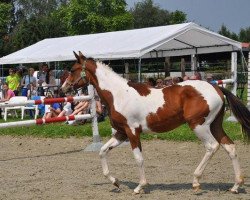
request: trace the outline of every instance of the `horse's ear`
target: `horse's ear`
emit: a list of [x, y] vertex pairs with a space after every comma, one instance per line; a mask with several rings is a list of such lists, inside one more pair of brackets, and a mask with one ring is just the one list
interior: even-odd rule
[[80, 58], [76, 53], [74, 50], [73, 52], [76, 58], [78, 63], [80, 63]]
[[75, 53], [77, 52], [73, 51], [74, 55], [75, 55], [76, 59], [79, 59], [79, 56]]
[[79, 51], [79, 57], [85, 60], [87, 58], [81, 53], [83, 52]]

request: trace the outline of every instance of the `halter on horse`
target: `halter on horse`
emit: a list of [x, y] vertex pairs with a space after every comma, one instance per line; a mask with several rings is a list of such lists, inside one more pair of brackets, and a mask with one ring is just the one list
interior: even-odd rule
[[[114, 72], [106, 65], [100, 62], [96, 62], [92, 59], [88, 59], [80, 52], [78, 56], [74, 51], [77, 61], [73, 66], [72, 70], [85, 70], [87, 80], [95, 87], [102, 101], [107, 107], [112, 128], [113, 134], [112, 138], [101, 148], [100, 155], [104, 175], [116, 186], [119, 187], [119, 181], [110, 174], [106, 158], [107, 155], [111, 150], [119, 145], [128, 138], [130, 142], [135, 158], [139, 168], [140, 181], [138, 186], [134, 189], [134, 193], [138, 194], [147, 184], [144, 171], [140, 134], [147, 131], [156, 132], [157, 133], [174, 129], [182, 124], [187, 123], [197, 136], [203, 143], [206, 149], [205, 156], [194, 172], [193, 187], [197, 191], [200, 187], [199, 180], [208, 162], [218, 149], [220, 145], [225, 149], [232, 161], [235, 175], [235, 183], [231, 190], [234, 193], [238, 193], [238, 188], [244, 182], [233, 141], [227, 136], [223, 129], [222, 125], [225, 107], [224, 96], [225, 95], [235, 116], [241, 124], [249, 141], [250, 137], [250, 113], [246, 107], [230, 92], [225, 89], [210, 84], [204, 81], [195, 80], [193, 81], [186, 81], [179, 84], [159, 89], [149, 88], [146, 84], [133, 83], [124, 79]], [[69, 78], [73, 83], [76, 79], [71, 74]]]
[[87, 84], [87, 83], [84, 76], [84, 72], [81, 66], [73, 69], [71, 69], [70, 74], [67, 78], [63, 84], [61, 88], [61, 92], [64, 94], [68, 93], [73, 94], [78, 88], [82, 88], [86, 86]]

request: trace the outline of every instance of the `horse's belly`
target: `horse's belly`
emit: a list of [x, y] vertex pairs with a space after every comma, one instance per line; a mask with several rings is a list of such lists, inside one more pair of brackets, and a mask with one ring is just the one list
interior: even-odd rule
[[146, 119], [147, 126], [150, 131], [156, 132], [161, 133], [159, 132], [164, 132], [172, 130], [185, 123], [185, 121], [183, 118], [183, 117], [177, 115], [173, 116], [166, 117], [162, 117], [155, 115], [149, 115]]

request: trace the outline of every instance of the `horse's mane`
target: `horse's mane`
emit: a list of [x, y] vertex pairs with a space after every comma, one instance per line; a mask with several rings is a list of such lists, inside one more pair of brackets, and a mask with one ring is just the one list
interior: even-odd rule
[[95, 61], [96, 63], [96, 67], [97, 65], [98, 69], [102, 70], [108, 74], [114, 76], [111, 78], [117, 79], [123, 82], [123, 83], [127, 83], [128, 81], [124, 78], [115, 72], [113, 70], [110, 66], [101, 61]]

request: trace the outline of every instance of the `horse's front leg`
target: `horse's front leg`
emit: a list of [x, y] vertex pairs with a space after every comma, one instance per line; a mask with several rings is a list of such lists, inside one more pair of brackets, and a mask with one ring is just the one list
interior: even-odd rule
[[143, 164], [144, 162], [142, 154], [142, 151], [140, 139], [140, 135], [141, 131], [140, 128], [135, 128], [134, 131], [135, 129], [134, 134], [129, 127], [126, 131], [128, 137], [130, 141], [130, 142], [133, 152], [136, 162], [139, 168], [139, 175], [140, 181], [139, 179], [139, 184], [134, 190], [134, 194], [139, 194], [141, 190], [145, 188], [148, 185], [145, 176], [144, 166]]
[[139, 168], [139, 177], [140, 179], [139, 184], [134, 190], [134, 194], [139, 194], [141, 190], [142, 190], [147, 186], [147, 182], [145, 176], [144, 166], [143, 164], [144, 162], [141, 150], [141, 148], [137, 147], [133, 149], [134, 156], [136, 161]]
[[124, 134], [119, 132], [115, 132], [114, 131], [113, 136], [105, 145], [104, 144], [100, 151], [99, 155], [101, 159], [101, 162], [104, 176], [108, 178], [112, 183], [114, 185], [119, 188], [120, 185], [118, 179], [117, 179], [110, 175], [110, 172], [108, 166], [107, 160], [106, 158], [109, 151], [114, 148], [118, 146], [123, 142], [125, 141], [127, 137], [126, 134]]

